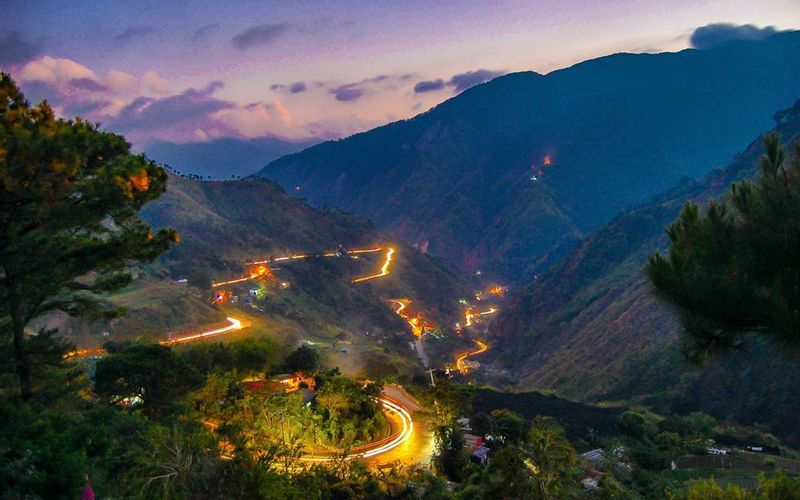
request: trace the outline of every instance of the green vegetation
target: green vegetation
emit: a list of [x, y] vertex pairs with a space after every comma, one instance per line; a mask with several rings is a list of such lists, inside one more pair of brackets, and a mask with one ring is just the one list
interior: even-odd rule
[[800, 498], [800, 478], [794, 478], [783, 475], [769, 477], [763, 476], [759, 477], [755, 491], [731, 483], [721, 484], [714, 478], [694, 482], [686, 490], [675, 496], [676, 499], [695, 500], [724, 500], [747, 499], [794, 500]]
[[388, 430], [388, 426], [377, 398], [381, 395], [381, 387], [375, 384], [368, 384], [363, 387], [358, 383], [335, 372], [326, 373], [319, 381], [317, 401], [317, 413], [321, 418], [320, 435], [323, 443], [342, 448], [347, 448], [375, 440]]
[[287, 371], [312, 373], [318, 369], [320, 364], [320, 357], [316, 350], [304, 345], [298, 348], [289, 355], [286, 360]]
[[734, 183], [721, 200], [709, 202], [705, 211], [701, 212], [697, 204], [687, 203], [678, 220], [666, 229], [671, 245], [668, 258], [657, 253], [649, 258], [647, 274], [661, 297], [677, 309], [686, 334], [684, 349], [692, 359], [702, 359], [709, 354], [741, 346], [744, 334], [758, 333], [778, 342], [795, 346], [800, 344], [800, 199], [800, 158], [795, 158], [795, 165], [790, 168], [785, 165], [785, 155], [778, 134], [772, 132], [764, 137], [765, 154], [760, 158], [760, 174], [757, 180]]
[[50, 311], [63, 311], [75, 316], [104, 317], [118, 315], [119, 311], [100, 299], [99, 295], [125, 286], [131, 278], [123, 266], [130, 261], [150, 261], [166, 250], [177, 237], [173, 230], [162, 230], [154, 234], [136, 213], [146, 203], [158, 198], [164, 191], [167, 177], [163, 169], [143, 156], [130, 155], [130, 145], [120, 136], [98, 130], [97, 125], [80, 120], [58, 120], [46, 101], [31, 107], [7, 73], [0, 73], [0, 267], [0, 322], [4, 333], [11, 332], [14, 354], [13, 369], [19, 380], [19, 392], [25, 400], [33, 396], [33, 358], [37, 355], [26, 338], [25, 329], [32, 320]]

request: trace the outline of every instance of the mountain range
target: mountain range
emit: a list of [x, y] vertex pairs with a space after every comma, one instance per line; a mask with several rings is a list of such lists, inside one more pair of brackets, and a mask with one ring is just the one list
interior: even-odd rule
[[588, 61], [545, 75], [529, 72], [510, 74], [472, 88], [420, 115], [341, 140], [325, 142], [271, 162], [258, 174], [273, 179], [313, 204], [334, 206], [368, 218], [393, 235], [465, 271], [483, 270], [510, 281], [526, 282], [573, 248], [579, 240], [626, 208], [644, 202], [684, 177], [697, 177], [727, 162], [755, 135], [771, 126], [773, 111], [792, 105], [800, 87], [800, 73], [787, 70], [787, 63], [800, 57], [800, 32], [781, 32], [763, 41], [736, 41], [706, 50], [687, 49], [677, 53], [645, 54], [617, 54]]

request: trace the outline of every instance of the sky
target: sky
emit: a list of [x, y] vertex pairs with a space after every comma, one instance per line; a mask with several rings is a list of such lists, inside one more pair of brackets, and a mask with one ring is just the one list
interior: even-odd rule
[[780, 30], [800, 28], [799, 0], [604, 0], [472, 1], [431, 0], [251, 1], [69, 1], [5, 0], [0, 26], [0, 69], [11, 73], [31, 100], [47, 99], [61, 117], [84, 116], [142, 146], [155, 139], [182, 142], [206, 141], [221, 137], [250, 138], [273, 136], [289, 140], [338, 138], [418, 114], [476, 84], [510, 72], [527, 70], [546, 73], [595, 57], [618, 52], [657, 52], [709, 47], [731, 38], [759, 38]]

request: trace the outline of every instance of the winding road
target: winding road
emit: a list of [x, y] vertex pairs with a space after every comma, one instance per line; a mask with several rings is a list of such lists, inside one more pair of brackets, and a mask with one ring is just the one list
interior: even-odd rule
[[[340, 256], [342, 252], [333, 251], [318, 254], [308, 253], [287, 255], [258, 261], [244, 262], [247, 266], [268, 264], [278, 262], [307, 259], [313, 257], [329, 257]], [[212, 288], [236, 284], [259, 278], [262, 275], [256, 272], [244, 277], [218, 282], [211, 283]], [[384, 248], [377, 246], [371, 248], [350, 250], [343, 252], [350, 255], [355, 255], [378, 252]], [[385, 264], [381, 271], [386, 273], [366, 277], [363, 281], [388, 274], [388, 268]], [[393, 253], [395, 249], [389, 249], [389, 253]], [[390, 256], [387, 260], [391, 261]]]
[[469, 369], [465, 362], [467, 358], [475, 356], [484, 352], [488, 350], [489, 346], [484, 342], [480, 340], [474, 340], [474, 341], [478, 347], [477, 349], [460, 354], [456, 358], [456, 367], [462, 375], [468, 373]]

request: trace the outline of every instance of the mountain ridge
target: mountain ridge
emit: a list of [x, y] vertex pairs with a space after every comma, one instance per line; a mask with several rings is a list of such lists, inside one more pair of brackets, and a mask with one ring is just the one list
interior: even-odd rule
[[[778, 69], [800, 54], [800, 32], [780, 33], [765, 41], [731, 43], [714, 49], [655, 54], [614, 54], [544, 75], [528, 72], [510, 74], [472, 88], [412, 119], [393, 123], [341, 140], [324, 143], [273, 161], [258, 173], [293, 189], [314, 204], [336, 206], [374, 220], [378, 226], [410, 244], [417, 244], [466, 272], [482, 269], [516, 281], [541, 271], [532, 262], [549, 262], [621, 209], [642, 202], [685, 176], [696, 177], [729, 160], [739, 147], [759, 131], [768, 128], [773, 110], [792, 105], [800, 77]], [[544, 157], [549, 157], [552, 165], [544, 167]]]

